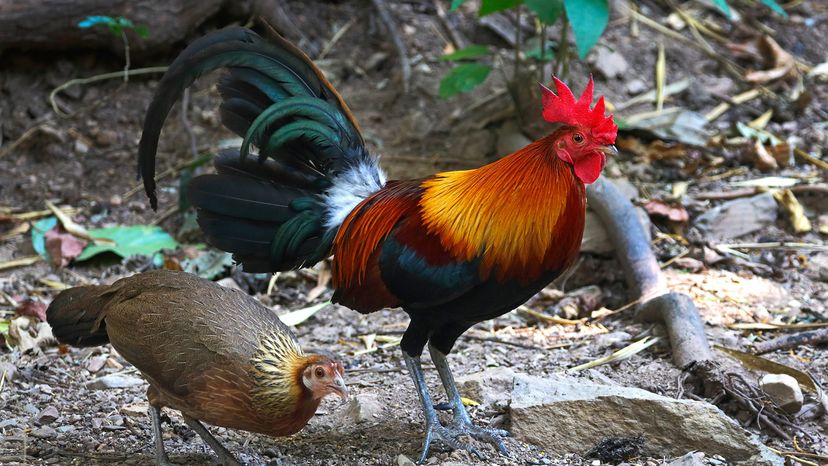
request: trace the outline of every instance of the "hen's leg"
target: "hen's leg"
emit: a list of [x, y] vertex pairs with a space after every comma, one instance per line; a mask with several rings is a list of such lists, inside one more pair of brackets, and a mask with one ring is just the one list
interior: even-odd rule
[[430, 353], [446, 392], [454, 414], [454, 419], [453, 426], [462, 432], [478, 440], [485, 441], [495, 445], [501, 454], [509, 455], [501, 437], [509, 436], [509, 432], [501, 429], [482, 428], [473, 424], [466, 410], [456, 385], [446, 357], [440, 350], [436, 349], [433, 345], [429, 344], [429, 349]]
[[184, 415], [183, 416], [185, 421], [191, 429], [197, 433], [212, 449], [218, 457], [220, 462], [225, 466], [243, 466], [208, 430], [197, 420]]
[[440, 424], [439, 420], [426, 384], [419, 355], [412, 357], [403, 350], [403, 357], [409, 372], [414, 382], [419, 395], [426, 423], [426, 433], [421, 454], [417, 463], [423, 463], [427, 458], [431, 443], [435, 437], [443, 441], [451, 447], [455, 449], [462, 449], [466, 450], [482, 459], [480, 454], [473, 446], [459, 442], [457, 436], [465, 434], [454, 429], [446, 428]]
[[150, 406], [149, 410], [151, 418], [153, 430], [155, 448], [156, 464], [159, 466], [170, 466], [172, 465], [165, 451], [161, 427], [160, 407], [156, 406]]

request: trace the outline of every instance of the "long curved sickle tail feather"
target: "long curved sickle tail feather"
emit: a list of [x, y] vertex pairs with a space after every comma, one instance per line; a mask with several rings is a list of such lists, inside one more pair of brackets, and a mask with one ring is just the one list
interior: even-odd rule
[[[224, 152], [214, 161], [219, 174], [196, 177], [188, 189], [189, 200], [198, 210], [199, 223], [211, 244], [235, 254], [248, 271], [272, 271], [289, 269], [316, 262], [329, 254], [333, 235], [337, 226], [328, 219], [343, 217], [342, 195], [331, 195], [344, 191], [373, 192], [382, 186], [384, 178], [376, 159], [367, 152], [357, 123], [339, 94], [304, 53], [279, 36], [265, 40], [248, 28], [230, 27], [209, 34], [195, 41], [176, 58], [160, 82], [146, 115], [138, 156], [138, 170], [153, 209], [157, 208], [156, 186], [154, 177], [159, 137], [165, 121], [173, 105], [198, 77], [224, 67], [228, 72], [218, 84], [222, 100], [220, 112], [223, 125], [243, 138], [241, 148]], [[247, 159], [254, 149], [258, 151], [257, 161]]]

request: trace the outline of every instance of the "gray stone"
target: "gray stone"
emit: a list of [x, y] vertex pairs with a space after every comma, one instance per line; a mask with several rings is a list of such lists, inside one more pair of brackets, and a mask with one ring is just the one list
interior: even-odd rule
[[142, 385], [144, 383], [143, 379], [136, 377], [120, 374], [112, 374], [94, 379], [86, 383], [86, 388], [102, 390], [103, 389], [112, 389], [125, 388]]
[[626, 76], [629, 68], [629, 64], [621, 53], [616, 51], [612, 51], [605, 47], [596, 47], [595, 52], [590, 57], [590, 61], [597, 74], [607, 79]]
[[647, 84], [641, 79], [633, 79], [626, 83], [625, 89], [625, 93], [626, 92], [631, 95], [639, 94], [644, 92], [648, 90]]
[[777, 203], [771, 193], [765, 193], [750, 197], [729, 201], [707, 211], [696, 219], [695, 226], [707, 235], [710, 239], [721, 240], [736, 238], [762, 229], [775, 222], [778, 215]]
[[71, 432], [75, 430], [75, 427], [71, 425], [63, 425], [58, 427], [57, 426], [57, 431], [61, 433], [66, 433]]
[[48, 426], [44, 426], [31, 431], [31, 435], [34, 437], [44, 439], [55, 437], [57, 433], [54, 428]]
[[55, 421], [60, 415], [57, 409], [53, 406], [48, 406], [38, 414], [36, 421], [39, 425], [46, 425], [51, 423]]
[[510, 408], [513, 434], [516, 439], [540, 446], [547, 451], [559, 454], [572, 453], [585, 454], [588, 445], [594, 445], [608, 436], [625, 436], [643, 434], [646, 440], [644, 451], [655, 456], [679, 456], [691, 451], [704, 451], [709, 454], [719, 454], [733, 461], [746, 461], [746, 464], [767, 465], [783, 464], [782, 459], [772, 453], [713, 405], [699, 401], [673, 399], [635, 388], [595, 384], [579, 378], [564, 376], [544, 378], [517, 374], [514, 381]]
[[369, 394], [361, 393], [352, 397], [344, 413], [345, 417], [356, 423], [361, 423], [369, 421], [373, 421], [380, 417], [383, 410], [383, 405], [379, 402], [378, 397], [374, 394]]
[[705, 460], [705, 453], [701, 452], [690, 452], [678, 458], [664, 464], [664, 466], [707, 466], [707, 462]]
[[521, 149], [531, 143], [532, 141], [523, 134], [515, 121], [510, 120], [497, 129], [497, 145], [496, 154], [498, 157], [502, 157]]
[[17, 367], [13, 363], [5, 361], [0, 361], [0, 379], [6, 378], [4, 379], [7, 382], [14, 380], [17, 374]]
[[461, 395], [479, 402], [485, 406], [493, 406], [499, 404], [506, 405], [509, 401], [516, 373], [509, 368], [501, 367], [493, 367], [480, 372], [461, 375], [456, 380]]
[[813, 270], [815, 276], [818, 279], [825, 282], [828, 282], [828, 254], [821, 253], [812, 257], [809, 262], [809, 269]]
[[416, 466], [416, 463], [405, 455], [401, 454], [397, 456], [396, 462], [397, 466]]
[[760, 379], [759, 384], [762, 391], [770, 397], [773, 402], [783, 410], [790, 414], [798, 413], [802, 407], [804, 401], [801, 389], [796, 379], [789, 375], [785, 374], [766, 374]]

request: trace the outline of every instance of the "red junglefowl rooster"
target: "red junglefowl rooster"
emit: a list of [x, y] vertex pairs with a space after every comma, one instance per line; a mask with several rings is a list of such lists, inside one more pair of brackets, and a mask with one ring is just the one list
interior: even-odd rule
[[164, 406], [180, 411], [186, 422], [215, 452], [225, 466], [241, 464], [209, 432], [200, 422], [276, 436], [290, 435], [301, 430], [315, 413], [323, 397], [329, 394], [347, 396], [341, 363], [331, 355], [305, 355], [291, 332], [272, 311], [250, 296], [187, 273], [160, 270], [135, 275], [120, 280], [109, 286], [83, 286], [62, 291], [47, 308], [47, 320], [59, 342], [77, 346], [97, 346], [109, 342], [128, 361], [140, 370], [149, 383], [148, 393], [158, 465], [171, 465], [164, 449], [159, 410]]
[[[308, 266], [332, 255], [334, 301], [366, 314], [388, 307], [401, 307], [411, 318], [401, 343], [404, 358], [419, 394], [426, 422], [426, 434], [420, 460], [426, 459], [432, 438], [477, 453], [473, 447], [457, 440], [460, 434], [495, 444], [502, 453], [507, 452], [500, 437], [508, 432], [473, 426], [455, 385], [446, 357], [459, 337], [474, 324], [510, 312], [557, 277], [577, 258], [585, 222], [585, 183], [595, 182], [604, 166], [606, 154], [613, 152], [617, 126], [605, 115], [603, 97], [590, 109], [594, 88], [591, 80], [579, 100], [562, 81], [555, 79], [556, 93], [542, 86], [544, 119], [563, 125], [549, 135], [504, 158], [477, 169], [439, 173], [423, 179], [387, 181], [377, 159], [366, 151], [357, 123], [339, 94], [302, 52], [279, 36], [268, 42], [248, 29], [227, 28], [198, 39], [179, 55], [163, 77], [147, 113], [139, 151], [139, 169], [153, 207], [157, 207], [154, 178], [156, 150], [161, 129], [173, 103], [198, 76], [221, 67], [229, 71], [217, 85], [223, 100], [219, 111], [225, 126], [244, 138], [241, 148], [222, 152], [215, 160], [217, 173], [193, 178], [188, 190], [189, 201], [198, 208], [198, 221], [210, 244], [232, 253], [248, 272], [276, 271]], [[440, 425], [423, 374], [419, 357], [427, 343], [455, 416], [451, 426]], [[252, 145], [258, 147], [258, 160], [247, 160]]]

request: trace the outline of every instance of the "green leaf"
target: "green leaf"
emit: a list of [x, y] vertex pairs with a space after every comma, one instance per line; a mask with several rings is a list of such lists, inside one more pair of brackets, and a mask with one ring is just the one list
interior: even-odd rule
[[528, 9], [537, 15], [538, 19], [543, 23], [550, 25], [554, 24], [562, 14], [564, 9], [563, 0], [524, 0], [525, 3]]
[[545, 50], [543, 56], [541, 56], [540, 39], [539, 37], [534, 37], [527, 40], [524, 52], [525, 56], [532, 59], [540, 61], [540, 60], [547, 61], [553, 60], [555, 56], [555, 50], [554, 43], [549, 40], [545, 41]]
[[473, 58], [476, 58], [488, 55], [491, 53], [488, 47], [481, 45], [471, 45], [452, 53], [441, 56], [441, 60], [446, 61], [454, 61]]
[[787, 12], [774, 0], [761, 0], [761, 2], [770, 8], [770, 9], [784, 17], [787, 18], [788, 16]]
[[455, 11], [467, 0], [452, 0], [451, 6], [450, 9], [451, 11]]
[[186, 263], [183, 268], [185, 272], [196, 274], [205, 279], [213, 280], [223, 273], [225, 269], [233, 265], [232, 254], [221, 251], [215, 250], [210, 250], [205, 253]]
[[134, 32], [135, 30], [136, 34], [143, 38], [147, 38], [149, 35], [149, 29], [144, 25], [139, 25], [135, 27], [134, 28]]
[[89, 230], [90, 235], [94, 238], [107, 238], [115, 242], [115, 245], [105, 244], [91, 244], [74, 260], [77, 262], [87, 260], [96, 255], [106, 252], [111, 252], [125, 258], [135, 255], [142, 255], [149, 256], [163, 249], [175, 249], [179, 244], [160, 227], [152, 226], [137, 225], [135, 226], [118, 226]]
[[445, 99], [462, 92], [469, 92], [483, 82], [491, 71], [491, 67], [487, 65], [478, 63], [466, 63], [457, 66], [450, 71], [440, 82], [439, 94], [441, 98]]
[[726, 0], [713, 0], [713, 2], [725, 15], [728, 19], [732, 19], [732, 12]]
[[501, 11], [519, 6], [522, 2], [522, 0], [483, 0], [479, 12], [479, 16], [485, 16], [496, 12]]
[[591, 48], [596, 44], [603, 33], [607, 25], [609, 17], [609, 11], [608, 0], [564, 0], [567, 17], [569, 18], [575, 37], [579, 58], [583, 60]]

